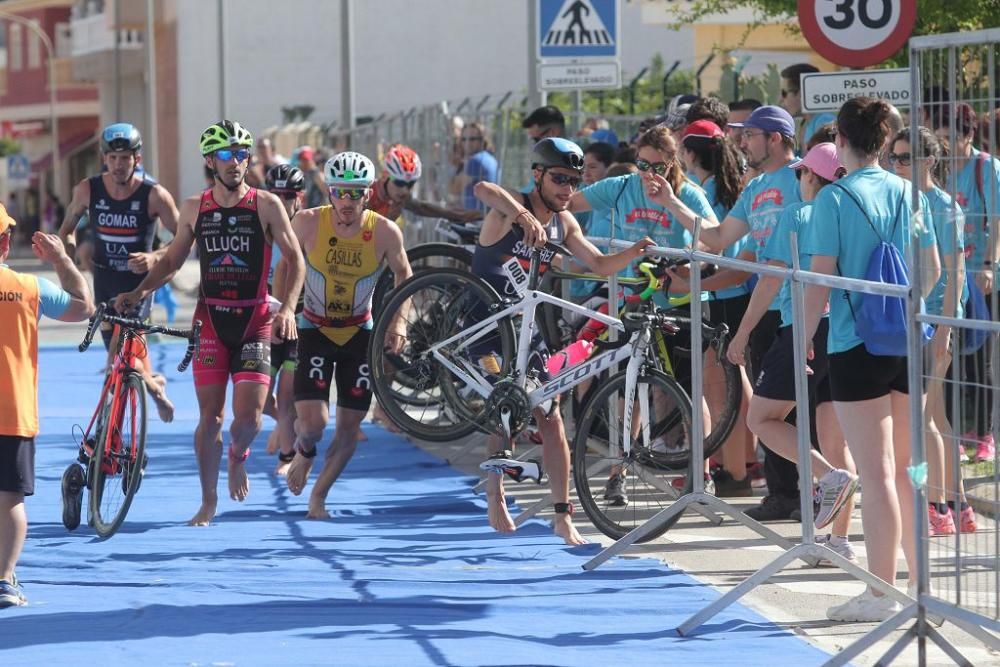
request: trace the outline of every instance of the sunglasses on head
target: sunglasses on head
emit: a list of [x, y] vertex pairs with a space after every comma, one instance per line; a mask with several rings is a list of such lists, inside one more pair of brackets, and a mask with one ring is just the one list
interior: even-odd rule
[[556, 185], [561, 186], [568, 185], [573, 188], [577, 188], [582, 181], [582, 178], [578, 176], [573, 176], [556, 173], [549, 173], [551, 181]]
[[663, 176], [669, 171], [670, 164], [666, 162], [659, 162], [651, 163], [648, 161], [640, 158], [636, 160], [636, 166], [641, 172], [645, 172], [651, 169], [658, 175]]
[[416, 185], [416, 181], [406, 181], [399, 179], [392, 179], [392, 182], [396, 187], [409, 189], [412, 188]]
[[354, 201], [361, 200], [365, 195], [367, 191], [367, 188], [357, 189], [359, 188], [346, 188], [331, 186], [329, 189], [329, 193], [331, 197], [338, 200], [349, 199]]
[[912, 161], [912, 154], [908, 152], [897, 154], [890, 152], [887, 157], [890, 164], [898, 164], [905, 167], [911, 166]]
[[227, 149], [220, 149], [215, 152], [215, 156], [222, 161], [230, 161], [235, 157], [238, 162], [243, 162], [249, 158], [250, 152], [248, 149], [242, 148], [237, 150]]

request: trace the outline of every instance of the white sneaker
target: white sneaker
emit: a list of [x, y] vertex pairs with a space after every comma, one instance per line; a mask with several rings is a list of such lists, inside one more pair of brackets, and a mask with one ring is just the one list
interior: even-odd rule
[[[819, 545], [825, 546], [854, 564], [858, 564], [858, 558], [850, 543], [846, 542], [836, 545], [831, 544], [831, 535], [827, 535], [815, 537], [815, 543]], [[834, 567], [834, 563], [829, 559], [825, 558], [821, 558], [817, 564], [818, 567]]]
[[[933, 613], [929, 611], [925, 611], [925, 617], [928, 622], [939, 627], [944, 624], [944, 617], [938, 614]], [[907, 595], [915, 600], [917, 597], [917, 589], [915, 584], [909, 584], [907, 588]]]
[[858, 478], [845, 470], [835, 469], [820, 477], [817, 494], [820, 500], [820, 505], [815, 517], [814, 524], [817, 529], [823, 528], [830, 524], [855, 492], [857, 486]]
[[870, 590], [866, 589], [865, 591], [842, 604], [831, 607], [827, 610], [827, 617], [831, 620], [845, 622], [881, 622], [891, 617], [902, 609], [901, 605], [887, 596], [876, 597]]

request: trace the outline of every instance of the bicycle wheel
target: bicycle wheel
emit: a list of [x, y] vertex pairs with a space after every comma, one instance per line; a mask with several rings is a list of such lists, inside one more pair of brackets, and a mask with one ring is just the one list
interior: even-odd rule
[[[490, 307], [500, 303], [500, 298], [488, 284], [470, 273], [452, 269], [440, 269], [415, 276], [391, 295], [374, 329], [369, 350], [374, 391], [380, 404], [393, 422], [408, 434], [429, 441], [449, 441], [464, 437], [476, 430], [485, 401], [467, 387], [443, 364], [428, 352], [430, 347], [459, 333], [490, 315]], [[459, 368], [473, 368], [484, 374], [482, 358], [493, 355], [502, 374], [507, 372], [515, 358], [514, 330], [510, 319], [502, 319], [473, 344], [461, 350], [462, 339], [439, 352]], [[395, 314], [408, 302], [404, 347], [399, 354], [389, 353], [383, 346]]]
[[[90, 492], [90, 509], [95, 530], [100, 537], [108, 538], [118, 530], [125, 518], [141, 480], [145, 455], [146, 401], [144, 383], [137, 373], [129, 373], [125, 377], [122, 385], [117, 414], [110, 414], [113, 402], [109, 401], [105, 408], [108, 412], [98, 438], [91, 466], [92, 480]], [[109, 431], [111, 439], [110, 453], [105, 450], [106, 438]]]
[[[601, 386], [584, 408], [578, 420], [574, 444], [574, 481], [581, 507], [597, 529], [607, 536], [617, 540], [647, 521], [693, 487], [686, 470], [671, 470], [663, 465], [664, 452], [675, 447], [688, 448], [690, 443], [691, 401], [673, 378], [653, 368], [646, 368], [640, 373], [633, 410], [630, 450], [626, 455], [622, 441], [626, 372], [618, 373]], [[649, 402], [649, 433], [643, 438], [639, 419], [639, 401]], [[622, 485], [628, 500], [608, 494], [617, 475], [623, 475]], [[680, 517], [676, 516], [644, 537], [642, 542], [656, 538], [672, 526]]]
[[[472, 253], [462, 247], [444, 243], [426, 243], [415, 246], [407, 251], [407, 257], [414, 275], [426, 270], [433, 269], [450, 268], [467, 270], [471, 267], [472, 259]], [[395, 276], [391, 269], [386, 268], [379, 277], [373, 293], [372, 304], [372, 310], [374, 318], [378, 316], [394, 286]]]

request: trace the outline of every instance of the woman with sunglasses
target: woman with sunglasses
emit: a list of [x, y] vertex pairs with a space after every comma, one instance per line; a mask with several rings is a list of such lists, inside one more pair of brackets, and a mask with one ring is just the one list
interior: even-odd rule
[[[584, 164], [583, 152], [575, 143], [561, 138], [545, 138], [535, 145], [531, 156], [534, 187], [530, 192], [511, 192], [495, 184], [482, 182], [476, 186], [476, 196], [492, 210], [486, 216], [473, 258], [472, 271], [494, 287], [501, 296], [517, 296], [518, 290], [505, 266], [514, 260], [526, 270], [529, 266], [532, 247], [541, 247], [549, 240], [563, 244], [573, 253], [576, 259], [600, 275], [609, 275], [623, 269], [643, 254], [643, 249], [654, 243], [647, 237], [640, 238], [629, 248], [612, 255], [605, 255], [586, 239], [577, 221], [567, 210], [577, 188], [581, 184]], [[569, 545], [586, 543], [573, 524], [571, 516], [573, 507], [569, 501], [570, 455], [563, 423], [558, 408], [550, 414], [538, 407], [533, 415], [542, 439], [544, 468], [549, 477], [551, 495], [555, 512], [553, 531]], [[487, 490], [489, 524], [496, 532], [509, 533], [516, 529], [504, 500], [503, 479], [499, 474], [489, 473]], [[548, 378], [544, 360], [547, 356], [545, 344], [540, 336], [532, 341], [532, 364], [542, 378]], [[493, 434], [487, 442], [490, 456], [512, 448], [512, 444]], [[542, 248], [540, 273], [547, 270], [555, 256], [553, 250]], [[489, 356], [497, 352], [486, 349], [476, 351], [477, 355]], [[479, 312], [476, 317], [485, 317], [487, 312]]]
[[[963, 306], [969, 294], [965, 270], [964, 235], [965, 216], [960, 206], [939, 184], [947, 182], [948, 170], [942, 144], [929, 128], [919, 127], [916, 142], [911, 142], [910, 129], [903, 129], [893, 137], [887, 159], [894, 172], [904, 180], [913, 180], [914, 155], [918, 156], [916, 171], [916, 183], [928, 200], [938, 243], [938, 252], [942, 266], [942, 274], [926, 301], [926, 313], [958, 318], [963, 317]], [[946, 391], [943, 378], [947, 375], [950, 384], [958, 379], [951, 376], [951, 327], [937, 326], [930, 346], [932, 371], [926, 385], [927, 400], [924, 412], [928, 469], [928, 515], [931, 535], [954, 535], [958, 522], [963, 533], [975, 532], [976, 526], [975, 513], [967, 501], [964, 486], [959, 478], [956, 487], [953, 449], [959, 441], [947, 416], [947, 406], [951, 391]]]
[[[328, 421], [331, 387], [336, 383], [337, 399], [334, 434], [309, 498], [307, 518], [324, 519], [330, 516], [325, 506], [328, 493], [355, 452], [361, 424], [372, 403], [372, 391], [367, 354], [372, 328], [371, 297], [383, 265], [387, 263], [395, 275], [395, 287], [412, 276], [398, 225], [365, 207], [375, 180], [375, 168], [370, 158], [350, 150], [331, 157], [323, 168], [331, 204], [303, 210], [295, 216], [292, 227], [305, 255], [306, 273], [303, 310], [298, 318], [299, 340], [294, 385], [296, 420], [295, 454], [287, 472], [286, 484], [294, 496], [303, 492]], [[401, 348], [406, 313], [398, 312], [385, 342], [387, 348], [397, 352]]]
[[[218, 502], [217, 490], [228, 382], [233, 379], [233, 416], [227, 458], [229, 496], [242, 503], [250, 492], [246, 466], [252, 442], [260, 431], [262, 411], [270, 385], [270, 340], [296, 338], [293, 308], [304, 274], [302, 256], [281, 202], [275, 195], [251, 187], [246, 181], [253, 139], [251, 133], [239, 123], [224, 119], [203, 130], [199, 145], [205, 164], [214, 171], [215, 186], [182, 202], [177, 232], [163, 257], [135, 291], [120, 295], [114, 304], [121, 313], [163, 284], [181, 267], [196, 242], [200, 263], [201, 291], [194, 317], [202, 321], [201, 354], [193, 363], [194, 382], [200, 410], [200, 421], [194, 436], [201, 486], [201, 506], [188, 525], [207, 526], [214, 518]], [[285, 289], [275, 297], [283, 304], [272, 314], [266, 284], [272, 244], [277, 244], [289, 265]]]
[[419, 155], [411, 148], [402, 144], [393, 144], [384, 156], [382, 177], [374, 183], [365, 207], [397, 223], [402, 229], [405, 223], [403, 216], [404, 210], [418, 217], [441, 218], [455, 222], [470, 222], [483, 219], [483, 212], [476, 210], [454, 210], [413, 198], [413, 192], [421, 177], [422, 167]]

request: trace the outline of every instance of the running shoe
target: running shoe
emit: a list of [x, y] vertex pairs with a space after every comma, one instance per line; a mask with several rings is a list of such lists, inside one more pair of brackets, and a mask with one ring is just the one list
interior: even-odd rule
[[766, 522], [792, 519], [793, 512], [799, 509], [799, 499], [770, 495], [765, 497], [760, 504], [743, 511], [747, 516], [759, 522]]
[[819, 481], [817, 494], [820, 500], [820, 508], [816, 511], [814, 522], [816, 529], [821, 529], [830, 524], [853, 495], [857, 486], [857, 476], [841, 469], [834, 469], [822, 476]]
[[993, 460], [995, 456], [995, 443], [992, 435], [987, 435], [978, 441], [976, 448], [975, 461], [980, 462]]
[[20, 585], [17, 580], [16, 576], [12, 576], [12, 580], [0, 580], [0, 608], [4, 608], [14, 606], [22, 606], [27, 604], [27, 600]]
[[928, 505], [929, 533], [930, 537], [939, 536], [954, 535], [956, 530], [955, 524], [952, 515], [950, 511], [942, 513], [937, 510], [935, 506]]
[[[704, 477], [704, 492], [710, 495], [716, 495], [716, 487], [715, 482], [709, 474], [705, 472]], [[677, 477], [671, 480], [671, 486], [679, 493], [683, 493], [687, 483], [687, 477], [686, 476]]]
[[[961, 533], [971, 533], [976, 532], [977, 526], [975, 512], [971, 506], [967, 506], [966, 508], [958, 512], [958, 527]], [[955, 510], [950, 510], [949, 514], [951, 515], [954, 521]]]
[[603, 498], [608, 501], [609, 506], [616, 507], [625, 507], [628, 503], [628, 497], [624, 487], [625, 477], [621, 472], [610, 476], [606, 485]]
[[852, 598], [843, 604], [830, 607], [827, 611], [827, 617], [831, 620], [845, 622], [881, 622], [891, 617], [901, 610], [901, 605], [887, 596], [876, 597], [870, 590], [866, 589], [863, 593]]
[[[836, 545], [832, 544], [831, 539], [831, 534], [820, 536], [815, 536], [815, 544], [825, 546], [852, 563], [857, 564], [858, 560], [857, 556], [850, 542], [846, 541]], [[821, 558], [817, 564], [820, 567], [834, 567], [834, 563], [829, 558]]]
[[541, 485], [543, 478], [543, 471], [540, 463], [536, 460], [532, 459], [521, 461], [511, 458], [510, 451], [497, 454], [480, 464], [481, 470], [504, 474], [516, 482], [520, 482], [526, 479], [532, 479]]
[[73, 531], [79, 526], [81, 519], [83, 489], [86, 483], [83, 469], [78, 463], [72, 463], [64, 472], [61, 483], [62, 503], [62, 521], [67, 530]]

